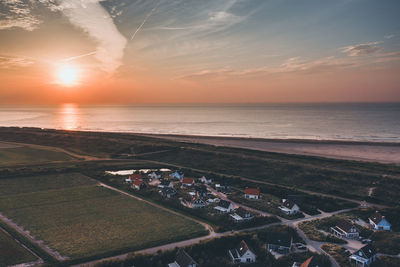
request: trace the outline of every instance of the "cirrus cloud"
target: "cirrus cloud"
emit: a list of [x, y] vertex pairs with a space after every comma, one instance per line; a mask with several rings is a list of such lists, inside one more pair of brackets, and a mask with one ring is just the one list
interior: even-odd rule
[[376, 52], [381, 50], [382, 48], [376, 45], [382, 43], [380, 42], [370, 42], [368, 43], [353, 45], [342, 48], [342, 51], [350, 56], [359, 56], [368, 55]]

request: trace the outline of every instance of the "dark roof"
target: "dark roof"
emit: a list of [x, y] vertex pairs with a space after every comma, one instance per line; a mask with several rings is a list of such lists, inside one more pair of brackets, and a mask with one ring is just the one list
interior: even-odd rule
[[166, 187], [162, 188], [163, 195], [164, 194], [176, 194], [176, 190], [173, 188], [167, 187]]
[[241, 258], [249, 249], [245, 241], [243, 240], [242, 240], [236, 249], [238, 253], [240, 256]]
[[177, 262], [180, 267], [186, 267], [192, 264], [197, 264], [192, 258], [192, 257], [187, 254], [183, 249], [180, 249], [177, 254], [176, 259], [176, 264]]
[[385, 217], [383, 216], [377, 211], [368, 219], [370, 219], [376, 224], [377, 224], [382, 221], [382, 219]]
[[374, 247], [370, 244], [368, 244], [360, 249], [354, 253], [352, 254], [355, 255], [368, 259], [375, 255], [376, 253], [376, 251]]
[[252, 215], [251, 214], [248, 210], [247, 210], [241, 207], [240, 207], [234, 212], [240, 216], [240, 217], [245, 218]]
[[231, 204], [231, 202], [223, 200], [221, 200], [218, 205], [218, 206], [222, 207], [226, 209], [228, 209]]
[[267, 233], [267, 238], [266, 243], [269, 244], [282, 246], [290, 248], [292, 239], [290, 235], [286, 233], [269, 233], [268, 235]]
[[292, 209], [295, 204], [293, 201], [287, 199], [287, 201], [286, 199], [284, 203], [283, 201], [283, 206], [289, 209]]
[[318, 267], [318, 265], [317, 260], [313, 257], [308, 258], [305, 262], [304, 262], [299, 266], [301, 267]]
[[170, 184], [170, 181], [166, 180], [163, 180], [160, 184], [160, 185], [167, 186]]
[[346, 220], [341, 220], [337, 223], [337, 227], [338, 227], [344, 231], [348, 233], [349, 231], [350, 233], [350, 230], [354, 225], [349, 222]]

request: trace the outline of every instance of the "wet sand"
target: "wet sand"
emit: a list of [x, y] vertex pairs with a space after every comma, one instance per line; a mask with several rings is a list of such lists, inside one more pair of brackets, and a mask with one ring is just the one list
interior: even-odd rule
[[364, 142], [331, 141], [303, 140], [284, 140], [249, 138], [221, 137], [192, 136], [176, 135], [146, 135], [149, 136], [182, 142], [199, 143], [220, 146], [232, 147], [280, 153], [304, 155], [317, 156], [329, 158], [375, 162], [400, 164], [400, 143], [386, 143]]

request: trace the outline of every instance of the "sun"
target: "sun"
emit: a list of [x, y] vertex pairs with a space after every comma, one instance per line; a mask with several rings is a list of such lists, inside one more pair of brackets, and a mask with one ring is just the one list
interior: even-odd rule
[[59, 67], [57, 75], [58, 79], [58, 83], [64, 86], [73, 86], [77, 84], [78, 82], [78, 71], [76, 67], [69, 65], [64, 65]]

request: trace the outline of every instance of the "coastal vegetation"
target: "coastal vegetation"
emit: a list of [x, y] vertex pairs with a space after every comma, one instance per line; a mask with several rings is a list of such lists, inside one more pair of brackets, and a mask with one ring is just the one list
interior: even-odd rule
[[62, 152], [48, 150], [29, 147], [23, 146], [18, 146], [7, 148], [3, 148], [0, 142], [0, 166], [17, 164], [30, 163], [44, 163], [54, 161], [66, 161], [74, 159], [74, 158]]

